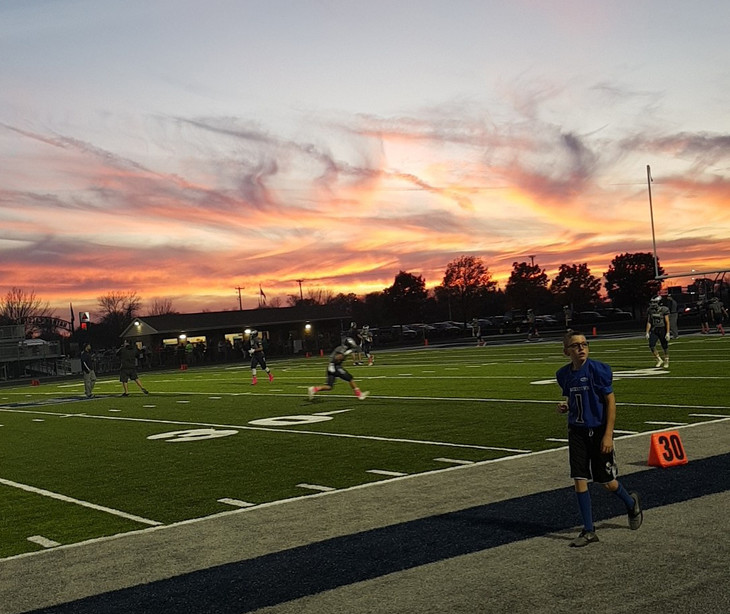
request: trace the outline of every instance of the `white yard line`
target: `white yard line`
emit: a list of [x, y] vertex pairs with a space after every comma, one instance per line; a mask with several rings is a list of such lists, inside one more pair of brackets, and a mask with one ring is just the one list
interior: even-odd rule
[[[363, 435], [356, 435], [344, 433], [335, 433], [305, 430], [270, 427], [264, 427], [185, 421], [164, 420], [147, 418], [135, 418], [119, 416], [97, 416], [86, 414], [81, 414], [77, 417], [88, 419], [108, 420], [192, 427], [201, 427], [285, 433], [373, 441], [392, 443], [402, 443], [485, 450], [523, 454], [531, 453], [531, 450], [457, 443], [428, 440], [420, 440]], [[52, 412], [43, 412], [25, 409], [12, 409], [0, 407], [0, 411], [11, 413], [21, 413], [51, 415], [59, 415]]]
[[[166, 530], [177, 527], [191, 525], [209, 521], [214, 518], [249, 512], [255, 510], [286, 505], [309, 498], [326, 497], [336, 493], [376, 488], [387, 482], [416, 479], [429, 475], [465, 470], [486, 465], [505, 463], [524, 456], [508, 456], [476, 462], [470, 465], [458, 465], [436, 470], [390, 478], [385, 480], [369, 482], [345, 488], [325, 491], [268, 502], [245, 508], [240, 508], [211, 515], [188, 519], [164, 525], [146, 528], [113, 535], [93, 538], [84, 541], [58, 546], [62, 549], [74, 549], [86, 546], [90, 544], [103, 543], [127, 538], [131, 535], [141, 534], [159, 530]], [[563, 453], [567, 450], [567, 446], [562, 446], [529, 453], [529, 456], [538, 456], [559, 453]], [[0, 559], [0, 561], [40, 556], [43, 551], [23, 553]], [[680, 427], [680, 429], [704, 426], [707, 422], [700, 422]], [[627, 436], [630, 438], [646, 436], [657, 430]], [[724, 422], [730, 418], [719, 418], [716, 422]]]
[[151, 526], [161, 526], [163, 523], [152, 520], [131, 514], [118, 510], [77, 499], [61, 494], [32, 486], [0, 478], [0, 484], [15, 488], [54, 499], [100, 511]]
[[474, 461], [467, 460], [455, 459], [439, 457], [434, 459], [435, 461], [440, 462], [459, 465], [470, 465], [474, 463]]

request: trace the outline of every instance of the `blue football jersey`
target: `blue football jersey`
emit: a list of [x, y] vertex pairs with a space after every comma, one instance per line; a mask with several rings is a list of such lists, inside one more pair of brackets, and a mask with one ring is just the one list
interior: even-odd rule
[[594, 428], [605, 424], [605, 396], [613, 391], [612, 383], [613, 375], [609, 365], [595, 360], [587, 359], [580, 369], [574, 371], [570, 363], [557, 371], [556, 378], [564, 397], [568, 398], [568, 422], [572, 425]]

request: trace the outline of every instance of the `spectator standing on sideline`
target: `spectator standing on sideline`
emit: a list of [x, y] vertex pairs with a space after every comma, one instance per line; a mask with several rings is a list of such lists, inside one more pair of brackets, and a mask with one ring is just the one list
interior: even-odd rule
[[[645, 332], [646, 338], [649, 342], [649, 348], [657, 361], [655, 367], [669, 368], [669, 340], [670, 338], [669, 309], [661, 304], [661, 297], [656, 296], [651, 299], [647, 315], [646, 331]], [[663, 361], [656, 347], [658, 341], [661, 345], [664, 355]]]
[[572, 311], [569, 305], [565, 305], [563, 308], [564, 319], [566, 331], [571, 330], [572, 320]]
[[308, 396], [311, 401], [318, 392], [332, 390], [337, 378], [347, 382], [359, 400], [363, 400], [369, 395], [369, 391], [361, 391], [350, 373], [344, 368], [343, 363], [346, 357], [353, 353], [354, 349], [358, 347], [354, 339], [348, 337], [344, 344], [337, 346], [330, 355], [326, 373], [326, 384], [319, 386], [312, 386], [308, 388]]
[[527, 337], [528, 341], [540, 337], [538, 330], [536, 316], [533, 309], [528, 309], [526, 317], [527, 321], [528, 329], [528, 333]]
[[257, 385], [257, 371], [256, 367], [259, 366], [267, 373], [269, 382], [273, 382], [273, 375], [270, 369], [267, 365], [262, 340], [256, 330], [251, 330], [249, 340], [250, 338], [250, 347], [248, 351], [251, 357], [251, 366], [252, 380], [251, 385]]
[[594, 481], [619, 497], [625, 505], [630, 529], [635, 531], [642, 525], [643, 515], [638, 492], [629, 493], [617, 479], [618, 469], [616, 462], [613, 437], [616, 415], [616, 403], [612, 383], [612, 371], [609, 365], [589, 358], [589, 344], [584, 334], [574, 331], [565, 334], [563, 341], [563, 352], [571, 362], [557, 371], [556, 378], [564, 398], [558, 405], [559, 413], [568, 413], [568, 439], [570, 471], [584, 528], [570, 544], [571, 547], [581, 547], [599, 541], [594, 528], [589, 482]]
[[477, 347], [481, 347], [485, 345], [481, 325], [477, 318], [473, 318], [472, 323], [472, 332], [474, 337], [476, 337], [476, 343]]
[[723, 337], [725, 334], [723, 324], [725, 319], [728, 315], [728, 311], [718, 297], [714, 296], [709, 303], [709, 310], [717, 330]]
[[80, 356], [81, 366], [84, 384], [84, 390], [86, 398], [93, 398], [93, 390], [96, 382], [95, 365], [95, 361], [91, 351], [91, 345], [87, 343], [84, 348]]
[[126, 397], [129, 396], [128, 383], [131, 379], [145, 395], [150, 393], [142, 385], [138, 376], [136, 366], [136, 350], [127, 340], [123, 344], [117, 352], [120, 358], [120, 381], [123, 386], [123, 392], [122, 396]]
[[678, 328], [678, 304], [672, 294], [668, 294], [667, 297], [669, 312], [669, 330], [671, 339], [675, 339], [679, 337]]

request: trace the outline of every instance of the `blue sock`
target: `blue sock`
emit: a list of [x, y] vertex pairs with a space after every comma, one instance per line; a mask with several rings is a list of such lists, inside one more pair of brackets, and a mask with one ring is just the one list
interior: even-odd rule
[[627, 491], [621, 483], [619, 483], [618, 490], [614, 491], [616, 495], [620, 497], [625, 504], [628, 510], [632, 510], [634, 505], [634, 500]]
[[594, 531], [590, 492], [586, 491], [584, 492], [576, 492], [580, 513], [583, 520], [585, 530], [592, 532]]

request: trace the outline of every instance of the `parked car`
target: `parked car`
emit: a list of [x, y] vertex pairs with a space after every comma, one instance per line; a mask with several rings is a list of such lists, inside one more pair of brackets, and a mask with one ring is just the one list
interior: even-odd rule
[[[478, 324], [482, 330], [495, 327], [493, 323], [490, 319], [486, 318], [480, 318], [476, 320]], [[468, 323], [467, 327], [470, 329], [474, 329], [474, 325], [473, 321]]]
[[391, 328], [391, 333], [396, 339], [401, 338], [405, 340], [410, 340], [414, 339], [418, 336], [418, 332], [412, 328], [406, 325], [393, 325]]
[[584, 324], [596, 324], [606, 322], [607, 318], [596, 311], [582, 311], [574, 314], [574, 319], [577, 323]]
[[432, 324], [435, 330], [433, 332], [438, 335], [443, 336], [456, 336], [460, 334], [463, 329], [449, 321], [445, 321], [443, 322], [437, 322]]
[[414, 330], [421, 336], [428, 337], [432, 332], [436, 330], [433, 326], [423, 323], [414, 323], [407, 326]]
[[605, 317], [609, 320], [614, 321], [629, 321], [634, 319], [632, 313], [616, 308], [605, 308], [599, 309], [596, 312]]
[[687, 304], [679, 306], [678, 311], [678, 318], [681, 319], [698, 318], [700, 314], [700, 307], [695, 303], [687, 303]]
[[535, 319], [539, 326], [555, 326], [559, 323], [557, 319], [551, 315], [547, 314], [545, 315], [536, 315]]
[[525, 329], [525, 326], [520, 319], [514, 321], [509, 317], [500, 315], [496, 316], [489, 316], [493, 326], [500, 334], [511, 333], [519, 333]]

